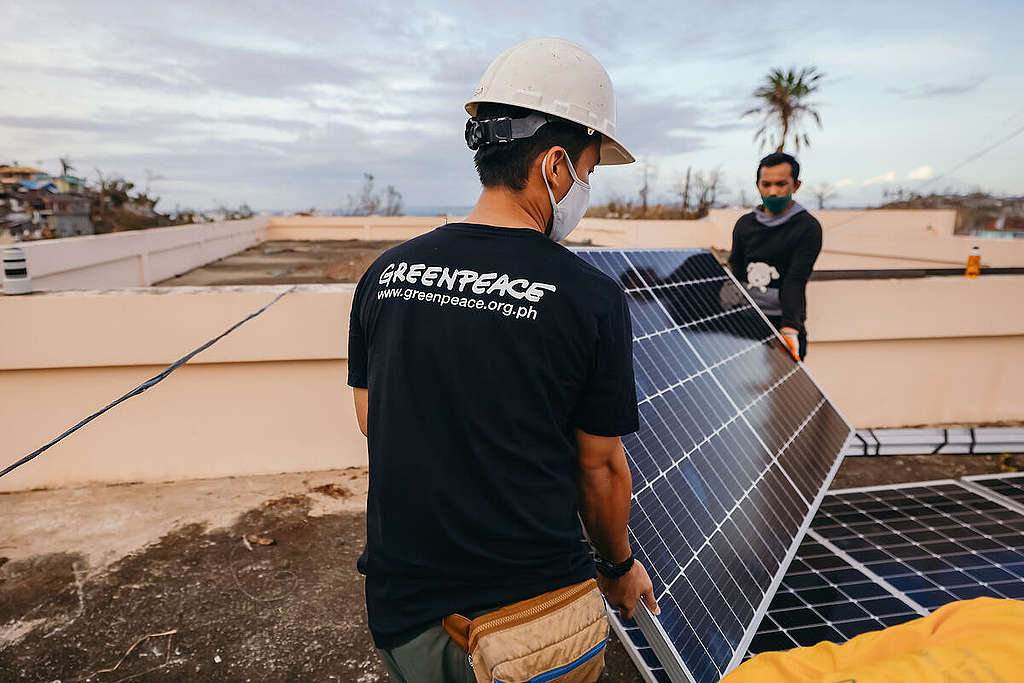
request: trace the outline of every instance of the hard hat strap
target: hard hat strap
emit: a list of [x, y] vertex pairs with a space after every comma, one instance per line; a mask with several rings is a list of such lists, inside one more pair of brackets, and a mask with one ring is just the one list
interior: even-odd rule
[[475, 150], [487, 144], [502, 143], [508, 143], [514, 140], [532, 137], [542, 126], [551, 121], [558, 120], [555, 116], [535, 112], [521, 118], [501, 117], [486, 119], [471, 118], [466, 122], [465, 139], [470, 149]]

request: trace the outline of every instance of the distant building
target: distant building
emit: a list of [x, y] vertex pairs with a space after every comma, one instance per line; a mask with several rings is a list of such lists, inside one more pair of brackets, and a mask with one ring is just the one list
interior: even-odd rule
[[1024, 215], [1005, 215], [998, 218], [987, 221], [980, 226], [978, 230], [997, 232], [1024, 233]]
[[90, 202], [87, 196], [66, 193], [51, 194], [45, 203], [47, 208], [39, 213], [53, 234], [58, 237], [70, 237], [84, 235], [90, 235], [94, 233], [93, 227], [90, 217]]
[[64, 175], [50, 179], [61, 193], [80, 194], [85, 193], [85, 180], [72, 175]]
[[76, 176], [69, 175], [53, 176], [36, 168], [0, 165], [0, 186], [13, 186], [20, 185], [32, 189], [39, 189], [47, 184], [52, 183], [57, 191], [64, 193], [80, 194], [85, 192], [85, 180]]
[[60, 192], [54, 179], [45, 176], [34, 180], [20, 180], [0, 186], [0, 232], [7, 232], [13, 239], [26, 240], [54, 237], [68, 237], [94, 234], [94, 227], [90, 216], [91, 202], [89, 195], [82, 193]]
[[0, 185], [15, 185], [23, 181], [30, 181], [35, 180], [40, 176], [47, 176], [44, 172], [38, 169], [27, 167], [0, 165]]
[[57, 192], [58, 188], [52, 178], [44, 175], [43, 177], [32, 180], [24, 180], [17, 183], [18, 186], [27, 190], [34, 191], [44, 191]]

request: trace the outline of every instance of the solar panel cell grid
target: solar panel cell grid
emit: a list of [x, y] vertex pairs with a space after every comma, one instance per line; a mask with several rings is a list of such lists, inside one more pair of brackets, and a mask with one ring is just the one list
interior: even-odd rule
[[1003, 475], [975, 477], [967, 477], [966, 480], [984, 487], [992, 492], [1003, 496], [1019, 504], [1024, 505], [1024, 473], [1008, 473]]
[[894, 597], [888, 590], [817, 542], [808, 539], [803, 541], [750, 646], [749, 655], [767, 651], [785, 650], [800, 646], [810, 646], [822, 641], [843, 642], [857, 635], [906, 621], [921, 616], [906, 603]]
[[918, 603], [929, 610], [951, 601], [986, 596], [1001, 598], [1024, 598], [1024, 516], [951, 482], [829, 496], [812, 524], [812, 528]]
[[[679, 250], [623, 251], [581, 250], [576, 253], [624, 286], [633, 321], [634, 359], [640, 418], [640, 431], [623, 439], [634, 483], [631, 532], [634, 549], [651, 574], [662, 611], [660, 626], [694, 680], [717, 681], [745, 648], [758, 611], [785, 561], [850, 431], [805, 372], [788, 357], [772, 329], [709, 252]], [[635, 657], [654, 675], [644, 655], [651, 650], [647, 642], [633, 639], [638, 629], [628, 625], [623, 632], [636, 646]]]
[[[862, 633], [902, 623], [953, 601], [985, 596], [1024, 599], [1024, 516], [998, 500], [991, 500], [952, 480], [835, 492], [826, 496], [751, 645], [748, 656], [766, 651], [811, 645], [823, 640], [842, 642]], [[968, 478], [1001, 481], [1003, 475]]]

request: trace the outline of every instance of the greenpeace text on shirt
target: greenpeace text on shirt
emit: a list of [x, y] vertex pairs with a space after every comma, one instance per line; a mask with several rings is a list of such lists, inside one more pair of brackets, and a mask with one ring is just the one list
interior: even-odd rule
[[400, 262], [390, 264], [380, 273], [379, 284], [384, 286], [401, 282], [462, 293], [470, 291], [475, 294], [506, 296], [516, 299], [523, 299], [534, 303], [539, 302], [547, 291], [553, 292], [557, 289], [555, 285], [497, 273], [480, 273], [474, 270], [432, 266], [420, 263], [410, 264]]

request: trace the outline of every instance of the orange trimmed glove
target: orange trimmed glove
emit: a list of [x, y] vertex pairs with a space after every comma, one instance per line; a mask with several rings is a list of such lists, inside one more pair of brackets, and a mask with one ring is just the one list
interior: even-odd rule
[[780, 333], [784, 342], [794, 359], [799, 362], [801, 360], [799, 354], [799, 343], [798, 330], [791, 327], [782, 327]]

